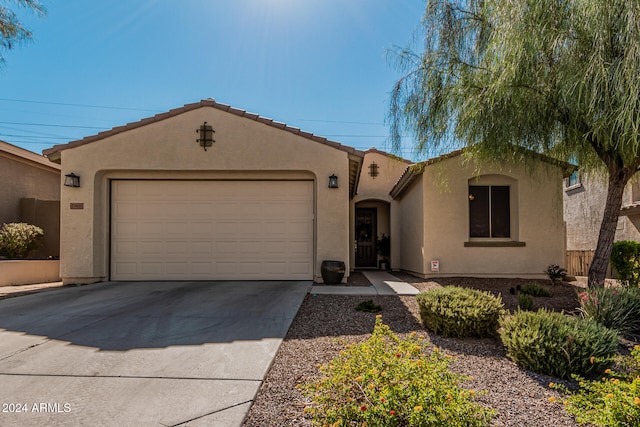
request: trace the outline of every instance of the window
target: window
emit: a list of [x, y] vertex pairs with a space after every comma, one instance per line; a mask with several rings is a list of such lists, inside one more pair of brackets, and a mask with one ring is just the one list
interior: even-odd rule
[[574, 189], [580, 187], [581, 185], [580, 175], [578, 171], [574, 171], [565, 181], [565, 185], [567, 189]]
[[510, 192], [510, 186], [469, 186], [469, 206], [470, 238], [511, 238]]

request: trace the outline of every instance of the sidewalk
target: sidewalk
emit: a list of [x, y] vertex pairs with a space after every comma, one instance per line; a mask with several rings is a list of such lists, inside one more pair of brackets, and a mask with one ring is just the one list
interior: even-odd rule
[[309, 292], [310, 294], [339, 295], [374, 296], [399, 295], [416, 295], [420, 292], [416, 288], [407, 283], [384, 271], [370, 270], [372, 271], [362, 271], [363, 274], [371, 284], [369, 287], [357, 286], [313, 286]]
[[4, 286], [0, 286], [0, 299], [15, 297], [45, 291], [49, 289], [53, 289], [58, 288], [63, 286], [63, 282], [56, 282], [36, 284], [20, 285]]

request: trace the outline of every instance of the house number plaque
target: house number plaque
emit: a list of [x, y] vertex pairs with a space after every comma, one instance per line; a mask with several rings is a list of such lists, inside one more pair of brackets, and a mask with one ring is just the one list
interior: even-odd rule
[[72, 202], [71, 204], [70, 202], [70, 209], [75, 210], [80, 210], [84, 209], [84, 203], [77, 203]]

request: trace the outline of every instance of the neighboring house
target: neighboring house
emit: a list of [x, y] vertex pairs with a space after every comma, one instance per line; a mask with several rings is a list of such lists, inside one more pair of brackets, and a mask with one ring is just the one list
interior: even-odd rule
[[[470, 168], [461, 164], [461, 156], [446, 156], [412, 166], [406, 161], [374, 149], [362, 152], [269, 119], [210, 100], [206, 100], [44, 151], [50, 160], [62, 164], [62, 173], [80, 176], [80, 187], [63, 187], [61, 200], [62, 242], [61, 272], [64, 283], [85, 283], [104, 280], [321, 280], [320, 267], [323, 260], [345, 261], [347, 277], [354, 268], [378, 268], [384, 259], [393, 268], [430, 276], [431, 260], [439, 260], [441, 275], [539, 276], [550, 263], [561, 263], [564, 252], [564, 231], [562, 219], [562, 167], [543, 157], [536, 167], [544, 175], [535, 180], [518, 166], [500, 172], [484, 170], [478, 181]], [[485, 185], [492, 197], [509, 199], [508, 236], [469, 237], [469, 193]], [[435, 183], [442, 171], [434, 163], [449, 167], [448, 190]], [[382, 256], [376, 243], [383, 235], [390, 238], [390, 256]], [[482, 214], [475, 214], [473, 227], [481, 227]]]
[[[604, 174], [575, 172], [564, 180], [564, 216], [566, 225], [567, 257], [567, 265], [571, 275], [586, 275], [593, 256], [597, 243], [607, 195], [607, 178]], [[626, 240], [640, 241], [640, 182], [634, 178], [626, 187], [623, 196], [622, 206], [616, 229], [615, 241]], [[607, 277], [612, 277], [610, 270]]]
[[399, 203], [400, 268], [426, 277], [441, 276], [504, 277], [544, 277], [545, 270], [551, 263], [562, 264], [565, 249], [562, 210], [562, 178], [570, 173], [570, 165], [530, 152], [528, 165], [505, 162], [496, 168], [484, 163], [479, 169], [464, 158], [462, 149], [409, 167], [391, 191], [392, 198]]
[[60, 174], [60, 166], [52, 163], [42, 156], [0, 140], [0, 179], [3, 183], [0, 187], [0, 224], [15, 222], [25, 222], [40, 226], [45, 231], [44, 244], [35, 257], [55, 257], [59, 256]]

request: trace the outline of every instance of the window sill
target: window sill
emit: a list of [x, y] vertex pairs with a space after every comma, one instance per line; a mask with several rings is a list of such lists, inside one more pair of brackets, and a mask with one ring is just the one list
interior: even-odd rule
[[464, 243], [464, 247], [525, 247], [527, 243], [519, 241], [466, 241]]
[[565, 192], [568, 192], [582, 188], [582, 183], [578, 183], [570, 186], [566, 186], [564, 189]]

